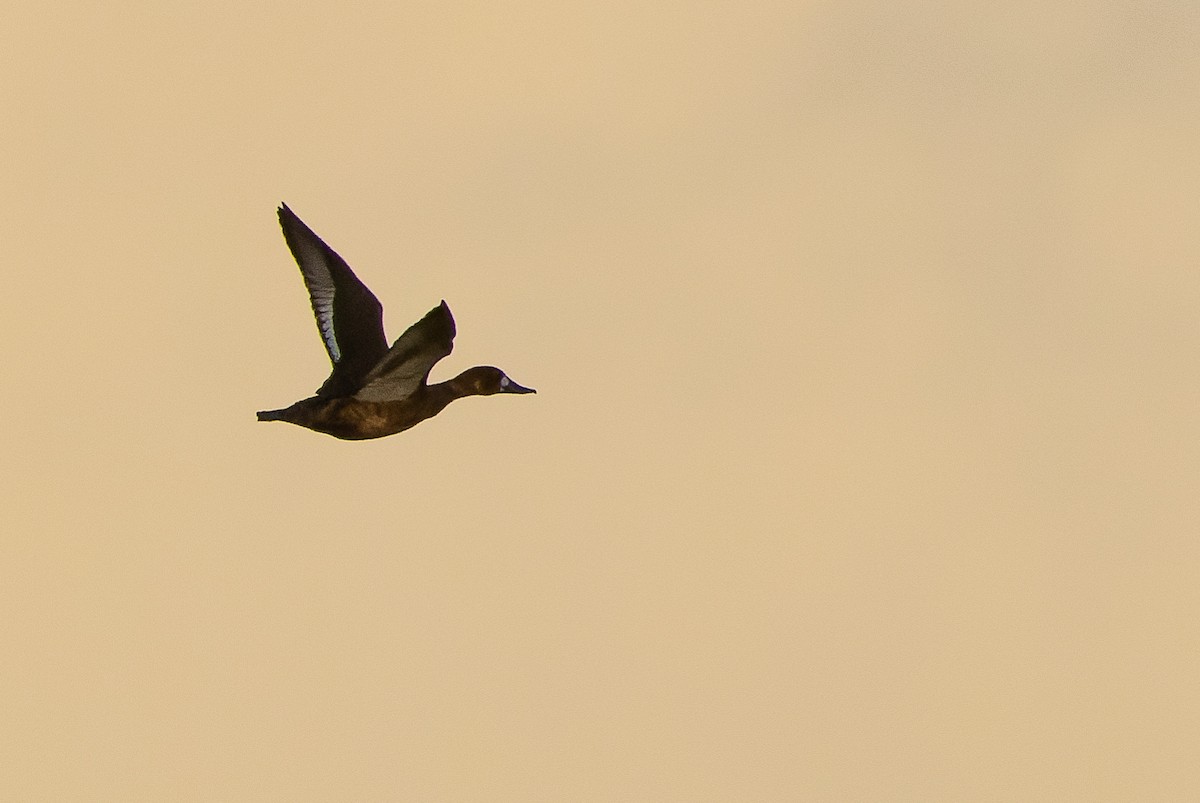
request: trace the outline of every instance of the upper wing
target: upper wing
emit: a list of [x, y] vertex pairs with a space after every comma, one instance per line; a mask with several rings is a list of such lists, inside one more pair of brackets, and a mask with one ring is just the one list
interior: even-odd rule
[[424, 385], [433, 366], [441, 359], [451, 353], [456, 332], [454, 321], [447, 304], [442, 302], [402, 334], [383, 358], [371, 371], [354, 397], [360, 400], [378, 402], [405, 399]]
[[355, 275], [343, 259], [327, 245], [284, 204], [277, 210], [285, 239], [299, 266], [308, 291], [320, 333], [333, 365], [332, 373], [316, 394], [324, 396], [351, 395], [388, 349], [382, 321], [382, 307], [374, 295]]

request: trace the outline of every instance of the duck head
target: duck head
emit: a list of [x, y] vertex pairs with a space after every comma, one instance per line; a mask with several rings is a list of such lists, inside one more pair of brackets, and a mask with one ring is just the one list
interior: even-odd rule
[[489, 366], [479, 366], [467, 370], [453, 381], [469, 395], [492, 395], [498, 393], [511, 393], [522, 394], [537, 393], [534, 389], [524, 387], [511, 380], [504, 372], [497, 368]]

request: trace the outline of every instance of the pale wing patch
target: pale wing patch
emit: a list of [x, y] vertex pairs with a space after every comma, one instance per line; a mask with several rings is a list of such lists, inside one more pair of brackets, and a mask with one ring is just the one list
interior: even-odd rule
[[313, 288], [310, 295], [313, 307], [321, 334], [333, 362], [337, 363], [341, 356], [335, 333], [333, 318], [333, 307], [334, 291], [332, 286], [328, 287]]
[[[306, 239], [298, 242], [294, 251], [310, 296], [311, 303], [320, 333], [333, 363], [339, 363], [341, 355], [339, 343], [337, 343], [333, 317], [333, 307], [336, 288], [327, 256], [313, 243]], [[305, 237], [316, 237], [305, 230], [301, 230]]]

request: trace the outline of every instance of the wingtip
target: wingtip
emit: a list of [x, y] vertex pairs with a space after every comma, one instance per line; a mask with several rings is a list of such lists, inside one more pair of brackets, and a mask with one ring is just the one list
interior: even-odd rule
[[301, 231], [308, 228], [295, 212], [285, 203], [281, 203], [277, 210], [277, 215], [279, 223], [283, 229], [286, 237], [290, 237], [294, 231]]
[[443, 299], [438, 309], [440, 309], [448, 325], [449, 333], [451, 340], [457, 335], [457, 327], [452, 313], [446, 301]]

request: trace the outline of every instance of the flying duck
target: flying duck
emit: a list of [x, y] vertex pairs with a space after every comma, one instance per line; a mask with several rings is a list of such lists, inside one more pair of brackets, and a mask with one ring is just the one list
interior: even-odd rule
[[388, 348], [382, 320], [382, 306], [370, 290], [356, 277], [346, 262], [284, 204], [277, 211], [285, 240], [300, 268], [322, 339], [332, 363], [332, 373], [314, 395], [283, 409], [257, 412], [258, 421], [285, 421], [342, 439], [353, 440], [376, 438], [401, 432], [442, 411], [451, 402], [464, 396], [537, 392], [513, 382], [501, 369], [488, 366], [473, 367], [447, 381], [431, 385], [426, 381], [433, 366], [452, 351], [456, 326], [445, 300], [410, 327]]

